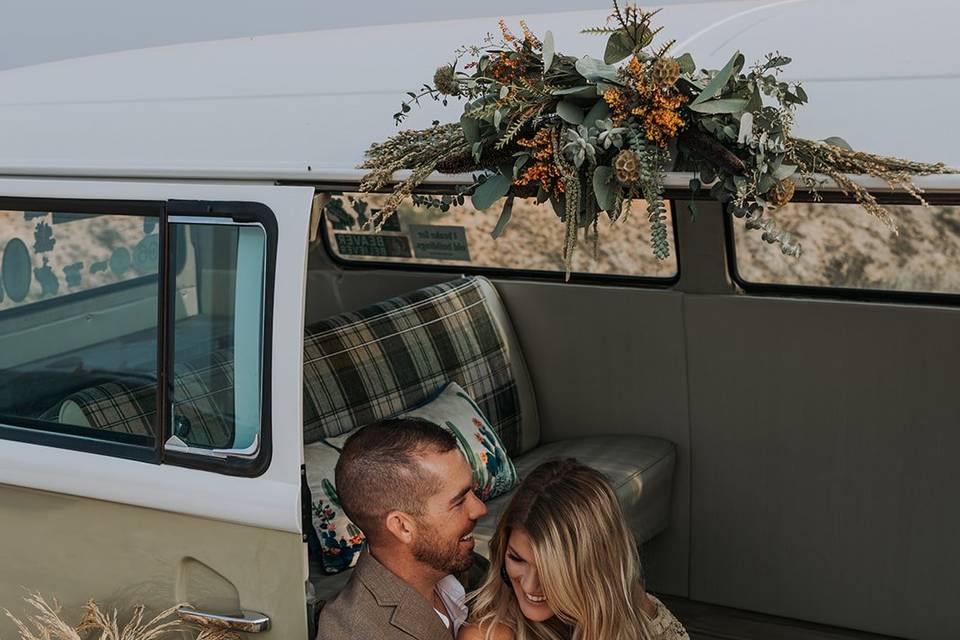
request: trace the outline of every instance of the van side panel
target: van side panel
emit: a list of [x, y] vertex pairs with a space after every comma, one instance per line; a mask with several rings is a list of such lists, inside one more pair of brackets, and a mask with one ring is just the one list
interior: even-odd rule
[[[304, 547], [300, 534], [243, 525], [86, 498], [0, 485], [0, 565], [3, 577], [0, 581], [0, 605], [22, 619], [31, 612], [21, 598], [29, 591], [41, 594], [49, 603], [55, 598], [62, 606], [63, 619], [74, 625], [79, 621], [82, 605], [91, 598], [104, 608], [117, 608], [121, 622], [127, 619], [133, 606], [144, 605], [154, 613], [182, 602], [190, 602], [196, 609], [222, 612], [236, 606], [269, 614], [272, 630], [257, 637], [306, 638], [305, 576], [294, 578], [304, 565]], [[5, 616], [0, 616], [0, 638], [18, 637], [12, 622]]]

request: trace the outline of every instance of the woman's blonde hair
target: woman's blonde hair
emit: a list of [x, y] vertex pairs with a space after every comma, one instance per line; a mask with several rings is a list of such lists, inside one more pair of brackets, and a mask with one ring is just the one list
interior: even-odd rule
[[[480, 588], [472, 594], [471, 620], [484, 630], [486, 640], [490, 640], [497, 625], [502, 624], [514, 631], [517, 640], [646, 640], [651, 638], [638, 604], [643, 590], [638, 550], [617, 498], [608, 482], [601, 473], [572, 459], [548, 461], [531, 472], [518, 488], [500, 520], [490, 544], [490, 570]], [[543, 623], [529, 621], [524, 617], [511, 584], [503, 578], [508, 540], [513, 529], [522, 529], [530, 536], [540, 583], [554, 616]]]

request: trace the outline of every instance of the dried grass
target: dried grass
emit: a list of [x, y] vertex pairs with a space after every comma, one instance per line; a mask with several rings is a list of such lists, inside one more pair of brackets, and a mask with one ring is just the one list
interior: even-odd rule
[[61, 607], [55, 599], [51, 606], [40, 594], [31, 593], [23, 599], [37, 611], [21, 620], [7, 610], [3, 612], [12, 620], [20, 635], [20, 640], [160, 640], [176, 633], [196, 633], [195, 640], [239, 640], [239, 636], [232, 631], [216, 628], [200, 628], [184, 623], [176, 617], [177, 604], [144, 622], [145, 606], [135, 606], [128, 621], [121, 626], [117, 610], [103, 611], [92, 599], [84, 605], [81, 621], [73, 627], [61, 617]]

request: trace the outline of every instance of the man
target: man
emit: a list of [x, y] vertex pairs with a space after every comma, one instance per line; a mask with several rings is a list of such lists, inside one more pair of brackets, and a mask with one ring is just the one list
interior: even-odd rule
[[319, 619], [318, 640], [350, 639], [423, 640], [451, 640], [467, 617], [463, 588], [452, 574], [468, 569], [473, 561], [473, 528], [488, 510], [473, 492], [472, 473], [453, 436], [437, 425], [421, 419], [393, 419], [366, 426], [348, 439], [336, 467], [335, 480], [343, 511], [365, 533], [367, 545], [348, 583], [338, 597], [323, 608]]

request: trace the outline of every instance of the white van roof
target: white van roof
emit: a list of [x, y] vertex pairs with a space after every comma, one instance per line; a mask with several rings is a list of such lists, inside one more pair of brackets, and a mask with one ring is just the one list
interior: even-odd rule
[[[431, 80], [435, 67], [453, 60], [453, 52], [463, 44], [481, 43], [486, 33], [498, 30], [495, 17], [329, 30], [142, 49], [19, 68], [0, 73], [0, 175], [32, 175], [289, 180], [314, 182], [356, 180], [365, 148], [397, 131], [391, 117], [408, 92]], [[960, 14], [960, 5], [942, 0], [916, 0], [910, 3], [869, 0], [742, 0], [669, 5], [656, 17], [665, 37], [677, 38], [676, 53], [690, 51], [700, 67], [719, 68], [737, 48], [754, 61], [775, 50], [794, 58], [783, 79], [803, 81], [811, 102], [799, 110], [794, 134], [818, 139], [837, 134], [864, 150], [960, 166], [960, 149], [955, 142], [953, 110], [960, 98], [953, 33]], [[604, 37], [579, 34], [581, 28], [604, 23], [607, 11], [588, 11], [505, 17], [514, 30], [521, 16], [537, 34], [552, 29], [559, 52], [602, 57]], [[458, 101], [445, 108], [429, 100], [423, 109], [415, 109], [403, 126], [425, 127], [433, 120], [454, 121], [462, 108]]]

